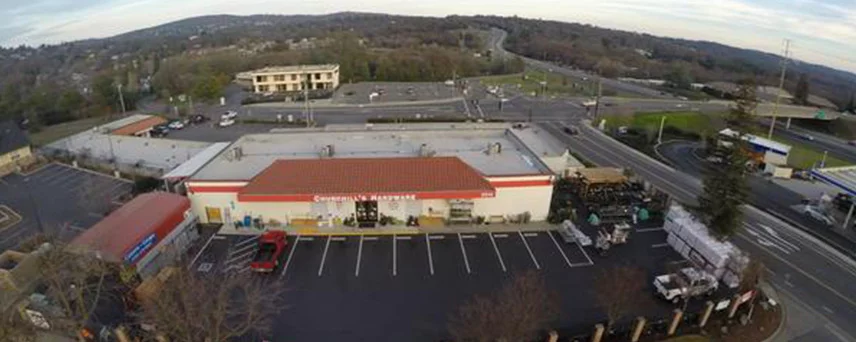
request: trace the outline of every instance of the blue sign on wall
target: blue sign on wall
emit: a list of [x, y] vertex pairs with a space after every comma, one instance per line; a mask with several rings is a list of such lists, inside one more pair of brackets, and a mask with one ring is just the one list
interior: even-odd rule
[[145, 238], [126, 254], [125, 258], [124, 258], [127, 263], [133, 263], [142, 255], [148, 250], [152, 248], [155, 244], [157, 240], [157, 237], [155, 233], [152, 233]]

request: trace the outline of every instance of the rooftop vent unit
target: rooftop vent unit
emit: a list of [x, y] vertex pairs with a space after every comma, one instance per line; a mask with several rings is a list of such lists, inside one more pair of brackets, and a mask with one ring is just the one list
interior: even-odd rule
[[323, 146], [319, 154], [320, 158], [329, 158], [334, 156], [335, 152], [335, 150], [334, 145], [326, 145], [324, 146]]
[[431, 157], [435, 155], [437, 151], [435, 151], [429, 147], [426, 143], [422, 143], [419, 148], [418, 155], [421, 157]]
[[500, 142], [496, 142], [492, 143], [489, 143], [487, 147], [486, 154], [491, 155], [496, 154], [500, 154], [502, 150], [502, 146]]

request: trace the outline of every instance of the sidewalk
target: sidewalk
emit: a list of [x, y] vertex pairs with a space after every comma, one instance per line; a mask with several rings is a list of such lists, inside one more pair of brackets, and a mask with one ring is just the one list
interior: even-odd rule
[[[422, 227], [390, 226], [374, 228], [362, 228], [342, 226], [330, 227], [281, 226], [268, 226], [265, 230], [281, 230], [293, 234], [299, 234], [304, 236], [321, 235], [390, 235], [439, 234], [472, 233], [500, 232], [509, 233], [533, 231], [542, 231], [555, 229], [556, 225], [543, 222], [536, 222], [525, 224], [498, 224], [480, 225], [474, 224], [448, 225], [437, 227]], [[238, 228], [231, 225], [224, 225], [217, 233], [221, 235], [260, 235], [264, 230], [244, 227]]]
[[[404, 107], [409, 106], [428, 105], [452, 103], [463, 101], [463, 97], [452, 97], [454, 98], [414, 101], [380, 102], [364, 104], [338, 103], [333, 103], [330, 99], [320, 100], [315, 100], [310, 104], [310, 108], [315, 109], [335, 108], [339, 109], [360, 108], [396, 107], [400, 106]], [[306, 106], [303, 102], [270, 102], [268, 103], [247, 104], [243, 107], [274, 108], [302, 109]]]

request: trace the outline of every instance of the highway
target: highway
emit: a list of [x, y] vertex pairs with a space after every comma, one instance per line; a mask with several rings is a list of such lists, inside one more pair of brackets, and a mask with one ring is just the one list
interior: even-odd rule
[[[833, 136], [808, 130], [791, 124], [790, 129], [786, 129], [785, 120], [778, 119], [775, 129], [775, 133], [794, 140], [803, 140], [804, 144], [813, 148], [819, 151], [828, 151], [830, 155], [835, 156], [839, 158], [856, 164], [856, 146], [848, 145], [847, 141]], [[762, 119], [760, 124], [768, 128], [770, 124], [770, 119]], [[815, 138], [812, 140], [805, 140], [806, 135]]]
[[[856, 292], [856, 262], [791, 225], [754, 207], [746, 206], [744, 229], [733, 239], [734, 243], [752, 255], [761, 259], [770, 271], [769, 280], [777, 289], [802, 302], [828, 322], [804, 333], [825, 340], [856, 341], [856, 326], [851, 323], [856, 314], [856, 301], [852, 295]], [[563, 133], [559, 121], [540, 125], [568, 144], [569, 148], [595, 164], [605, 166], [628, 167], [637, 174], [673, 196], [678, 201], [691, 204], [696, 203], [696, 197], [702, 188], [700, 179], [678, 171], [632, 149], [584, 124], [579, 135], [569, 136]]]

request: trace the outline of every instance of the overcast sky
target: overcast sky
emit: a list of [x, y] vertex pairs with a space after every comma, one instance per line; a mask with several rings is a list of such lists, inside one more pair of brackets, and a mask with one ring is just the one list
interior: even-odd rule
[[856, 72], [856, 0], [544, 0], [434, 0], [430, 1], [362, 0], [297, 1], [293, 0], [6, 0], [0, 0], [0, 14], [5, 20], [0, 21], [0, 45], [11, 46], [22, 44], [34, 45], [109, 36], [193, 16], [213, 14], [319, 14], [343, 11], [356, 11], [439, 16], [451, 14], [473, 15], [479, 14], [514, 15], [525, 17], [588, 23], [600, 26], [690, 39], [709, 40], [740, 47], [756, 49], [781, 54], [782, 39], [792, 39], [792, 53], [795, 58]]

